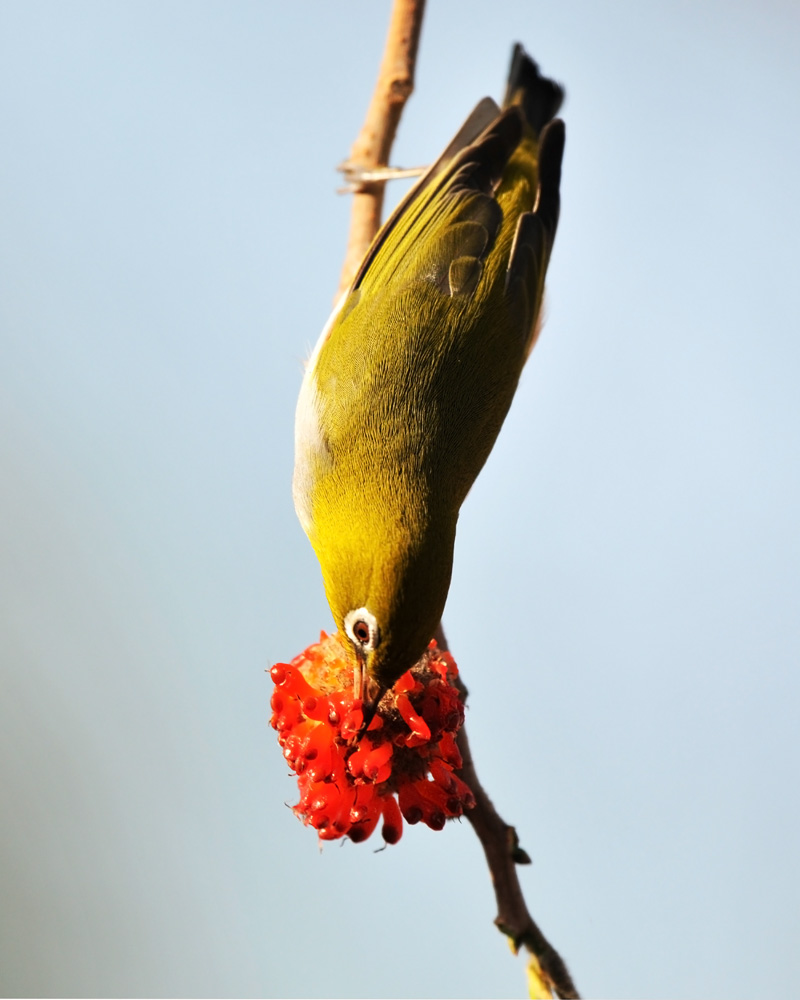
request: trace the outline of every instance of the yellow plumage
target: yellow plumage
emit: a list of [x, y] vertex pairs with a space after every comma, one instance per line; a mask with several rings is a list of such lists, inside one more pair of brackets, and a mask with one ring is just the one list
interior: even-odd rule
[[297, 410], [294, 494], [297, 511], [321, 564], [326, 591], [337, 627], [351, 645], [354, 663], [372, 682], [363, 693], [370, 702], [419, 658], [440, 620], [450, 582], [456, 525], [461, 504], [490, 451], [506, 415], [537, 330], [546, 270], [558, 220], [560, 168], [564, 139], [563, 123], [552, 119], [562, 100], [562, 89], [540, 75], [535, 64], [516, 47], [503, 111], [490, 98], [481, 101], [446, 151], [399, 206], [378, 235], [352, 285], [322, 335], [306, 370]]

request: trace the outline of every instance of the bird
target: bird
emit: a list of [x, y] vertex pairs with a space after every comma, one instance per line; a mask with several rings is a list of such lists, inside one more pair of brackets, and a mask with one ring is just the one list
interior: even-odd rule
[[564, 99], [564, 88], [544, 75], [519, 43], [514, 46], [502, 107], [489, 97], [480, 101], [446, 149], [400, 203], [374, 239], [352, 283], [334, 309], [306, 365], [296, 411], [293, 495], [296, 512], [319, 560], [328, 601], [354, 675], [354, 690], [368, 711], [424, 653], [441, 619], [451, 580], [457, 521], [461, 505], [492, 449], [540, 329], [544, 282], [558, 223], [565, 125], [556, 115]]

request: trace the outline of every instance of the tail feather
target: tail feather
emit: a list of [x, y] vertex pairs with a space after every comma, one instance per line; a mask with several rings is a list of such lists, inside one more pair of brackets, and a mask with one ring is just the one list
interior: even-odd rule
[[534, 133], [538, 137], [543, 127], [556, 116], [564, 98], [564, 90], [559, 84], [541, 75], [537, 63], [529, 57], [520, 43], [516, 43], [513, 50], [506, 91], [503, 103], [504, 108], [516, 104], [521, 106], [528, 122]]

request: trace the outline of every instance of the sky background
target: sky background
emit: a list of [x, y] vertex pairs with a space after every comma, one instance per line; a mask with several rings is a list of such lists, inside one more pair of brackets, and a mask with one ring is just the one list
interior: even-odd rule
[[[6, 995], [524, 997], [523, 966], [493, 927], [494, 894], [470, 825], [407, 829], [400, 845], [376, 854], [380, 840], [324, 848], [290, 813], [296, 792], [269, 726], [269, 665], [293, 656], [331, 624], [316, 560], [291, 508], [293, 414], [303, 360], [327, 318], [343, 254], [349, 208], [334, 171], [357, 134], [374, 82], [389, 14], [388, 2], [0, 2], [0, 850], [0, 987]], [[501, 97], [511, 44], [518, 39], [568, 90], [562, 221], [550, 269], [546, 325], [496, 448], [463, 509], [445, 628], [471, 694], [467, 728], [483, 782], [535, 862], [521, 874], [531, 910], [588, 997], [727, 998], [793, 994], [800, 979], [800, 762], [799, 309], [800, 9], [792, 2], [430, 0], [422, 35], [416, 90], [402, 121], [393, 161], [404, 166], [433, 161], [481, 96]]]

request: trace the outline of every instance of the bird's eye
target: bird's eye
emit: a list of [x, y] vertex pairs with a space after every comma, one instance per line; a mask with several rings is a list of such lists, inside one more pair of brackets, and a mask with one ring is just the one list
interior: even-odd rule
[[361, 607], [349, 612], [345, 617], [344, 622], [345, 631], [354, 644], [361, 648], [361, 652], [369, 652], [376, 648], [380, 640], [380, 629], [374, 615], [366, 607]]

